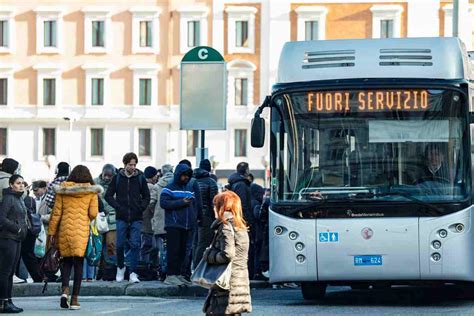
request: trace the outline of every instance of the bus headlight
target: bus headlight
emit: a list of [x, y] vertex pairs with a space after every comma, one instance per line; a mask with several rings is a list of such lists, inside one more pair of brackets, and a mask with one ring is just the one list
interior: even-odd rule
[[448, 234], [447, 230], [443, 229], [442, 229], [438, 231], [438, 235], [442, 238], [446, 238]]
[[301, 242], [299, 242], [295, 244], [295, 249], [298, 251], [302, 251], [305, 247], [305, 245]]
[[435, 249], [440, 249], [442, 245], [440, 241], [436, 240], [432, 242], [432, 247]]
[[290, 240], [296, 240], [298, 237], [298, 233], [293, 231], [289, 233], [289, 236]]
[[296, 259], [298, 263], [304, 263], [305, 259], [306, 259], [305, 256], [300, 254], [300, 255], [297, 256]]
[[463, 224], [461, 223], [459, 223], [455, 225], [455, 228], [456, 232], [460, 233], [464, 231], [465, 228]]
[[432, 260], [436, 262], [440, 261], [441, 259], [441, 255], [438, 253], [433, 253], [431, 256]]
[[279, 226], [276, 226], [274, 229], [275, 236], [276, 235], [282, 235], [284, 231], [283, 227]]

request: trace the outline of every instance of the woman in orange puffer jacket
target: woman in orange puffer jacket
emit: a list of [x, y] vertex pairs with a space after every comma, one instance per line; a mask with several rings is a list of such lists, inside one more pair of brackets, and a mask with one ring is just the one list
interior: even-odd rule
[[[82, 165], [78, 165], [73, 170], [66, 181], [59, 186], [55, 186], [56, 198], [50, 221], [48, 234], [50, 238], [50, 244], [57, 244], [60, 254], [63, 258], [63, 263], [61, 268], [62, 284], [62, 294], [60, 304], [61, 308], [81, 309], [78, 301], [78, 297], [81, 285], [84, 258], [89, 238], [90, 228], [90, 221], [96, 218], [98, 211], [98, 194], [103, 191], [101, 186], [95, 185], [90, 172], [88, 168]], [[69, 282], [71, 271], [74, 266], [74, 283], [71, 303], [69, 303]]]

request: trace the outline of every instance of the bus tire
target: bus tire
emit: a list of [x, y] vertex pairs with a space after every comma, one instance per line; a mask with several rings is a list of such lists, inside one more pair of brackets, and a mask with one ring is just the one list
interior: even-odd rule
[[301, 286], [302, 295], [305, 300], [320, 300], [324, 298], [326, 293], [327, 284], [326, 283], [314, 282], [303, 282], [302, 281]]

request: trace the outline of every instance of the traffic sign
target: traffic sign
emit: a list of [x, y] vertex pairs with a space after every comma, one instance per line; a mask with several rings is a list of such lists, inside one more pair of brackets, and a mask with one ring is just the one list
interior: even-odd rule
[[204, 46], [199, 46], [189, 51], [183, 58], [181, 62], [181, 72], [180, 125], [181, 130], [226, 130], [226, 107], [227, 85], [227, 74], [225, 61], [221, 54], [216, 50], [210, 47]]

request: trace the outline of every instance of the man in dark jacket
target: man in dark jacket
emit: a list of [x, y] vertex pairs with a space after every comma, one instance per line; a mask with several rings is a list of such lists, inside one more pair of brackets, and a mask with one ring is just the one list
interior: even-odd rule
[[127, 153], [123, 158], [124, 168], [120, 170], [113, 178], [107, 190], [105, 197], [106, 202], [116, 210], [116, 217], [117, 239], [116, 243], [117, 259], [117, 270], [116, 281], [119, 282], [123, 281], [125, 272], [124, 257], [124, 246], [127, 241], [130, 247], [130, 282], [138, 283], [139, 281], [136, 271], [138, 263], [141, 239], [141, 232], [143, 216], [143, 212], [147, 207], [150, 201], [150, 194], [146, 180], [142, 172], [137, 169], [138, 157], [133, 153]]
[[252, 232], [256, 229], [253, 226], [254, 222], [253, 215], [253, 211], [251, 205], [251, 199], [250, 182], [249, 178], [250, 172], [248, 163], [244, 162], [240, 162], [236, 168], [236, 173], [231, 174], [228, 179], [228, 188], [232, 191], [238, 195], [241, 201], [244, 218], [248, 225], [250, 229], [249, 233], [250, 243], [249, 257], [248, 264], [249, 275], [252, 280], [255, 273], [254, 268], [254, 238], [251, 237], [255, 234]]
[[192, 285], [181, 274], [181, 268], [185, 259], [188, 239], [192, 237], [192, 234], [197, 224], [198, 215], [196, 211], [196, 199], [194, 193], [188, 190], [188, 185], [192, 175], [192, 169], [185, 164], [179, 164], [175, 169], [173, 181], [162, 190], [160, 197], [160, 205], [165, 211], [165, 229], [167, 233], [167, 276], [164, 283], [170, 285]]
[[194, 251], [193, 258], [193, 264], [195, 268], [201, 259], [205, 250], [211, 243], [213, 236], [213, 230], [211, 229], [211, 225], [215, 219], [213, 207], [213, 199], [218, 193], [218, 187], [216, 181], [210, 177], [211, 165], [209, 159], [205, 159], [201, 161], [199, 168], [195, 169], [194, 176], [199, 187], [203, 208], [203, 215], [202, 220], [198, 229], [198, 237], [193, 246]]

